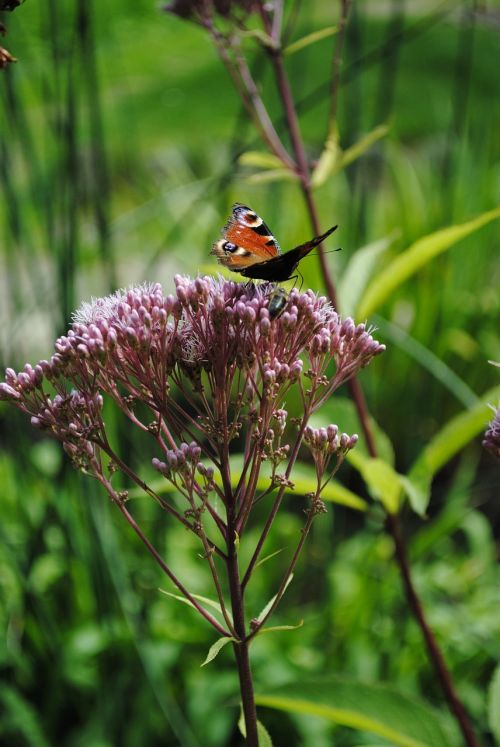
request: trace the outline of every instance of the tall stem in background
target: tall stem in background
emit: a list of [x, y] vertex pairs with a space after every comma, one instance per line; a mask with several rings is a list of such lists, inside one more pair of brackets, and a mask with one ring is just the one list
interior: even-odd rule
[[[396, 561], [399, 567], [408, 604], [420, 628], [425, 641], [429, 655], [437, 674], [450, 709], [456, 718], [467, 747], [479, 747], [464, 708], [455, 690], [452, 678], [432, 630], [427, 622], [422, 605], [413, 582], [405, 545], [398, 516], [387, 514], [386, 527], [394, 542]], [[278, 44], [276, 48], [267, 50], [272, 63], [296, 162], [297, 176], [315, 235], [321, 232], [310, 179], [310, 169], [301, 135], [297, 113], [289, 82], [284, 66], [281, 48]], [[350, 380], [349, 385], [370, 455], [374, 459], [378, 455], [375, 441], [369, 419], [369, 413], [361, 386], [355, 377]], [[331, 116], [336, 115], [338, 89], [340, 80], [341, 53], [349, 6], [349, 0], [341, 0], [341, 18], [333, 66], [334, 74], [331, 93]], [[319, 246], [320, 266], [327, 294], [335, 308], [339, 311], [336, 289], [328, 267], [322, 246]], [[272, 25], [268, 14], [263, 4], [259, 3], [260, 12], [266, 32], [271, 35]]]

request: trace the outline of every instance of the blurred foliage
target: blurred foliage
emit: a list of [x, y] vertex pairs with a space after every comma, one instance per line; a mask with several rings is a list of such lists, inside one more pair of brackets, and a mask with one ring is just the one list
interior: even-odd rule
[[[310, 232], [296, 184], [255, 182], [239, 156], [260, 147], [207, 37], [198, 29], [161, 13], [151, 0], [27, 2], [7, 16], [10, 44], [20, 62], [0, 74], [0, 363], [15, 366], [49, 355], [55, 335], [65, 329], [79, 301], [143, 279], [158, 279], [168, 288], [175, 272], [217, 271], [207, 254], [233, 200], [247, 202], [264, 216], [285, 249], [307, 238]], [[158, 592], [165, 582], [93, 483], [72, 473], [56, 445], [33, 433], [27, 423], [0, 403], [0, 613], [1, 627], [0, 742], [21, 747], [91, 747], [176, 745], [214, 747], [239, 744], [237, 683], [229, 649], [200, 669], [214, 637], [192, 611]], [[351, 287], [370, 266], [364, 285], [422, 237], [452, 225], [465, 223], [499, 205], [498, 4], [354, 2], [346, 39], [338, 122], [338, 143], [345, 153], [378, 127], [388, 125], [387, 134], [318, 187], [317, 198], [323, 225], [339, 222], [342, 251], [328, 257], [354, 310], [362, 295]], [[379, 505], [363, 513], [336, 504], [315, 527], [296, 575], [272, 624], [305, 624], [301, 629], [261, 636], [252, 647], [257, 692], [263, 697], [281, 686], [340, 674], [366, 683], [387, 682], [410, 698], [425, 699], [435, 707], [450, 744], [459, 744], [415, 622], [408, 612]], [[373, 414], [398, 472], [405, 474], [444, 425], [464, 411], [463, 391], [479, 396], [498, 383], [498, 373], [486, 361], [500, 358], [500, 254], [498, 224], [492, 223], [459, 242], [394, 289], [377, 312], [391, 348], [361, 379]], [[416, 583], [459, 690], [485, 745], [498, 736], [497, 673], [488, 707], [486, 692], [500, 653], [498, 545], [500, 467], [482, 452], [478, 439], [450, 457], [434, 477], [427, 521], [404, 512]], [[286, 59], [310, 155], [318, 159], [323, 150], [332, 36], [321, 36]], [[260, 708], [260, 716], [276, 744], [349, 747], [374, 743], [375, 737], [310, 715]], [[206, 593], [208, 578], [193, 537], [158, 518], [156, 507], [136, 498], [136, 511], [153, 541], [194, 592]], [[290, 497], [266, 549], [270, 553], [290, 547], [301, 526], [302, 498]], [[249, 592], [250, 612], [257, 614], [278, 587], [281, 554], [257, 570]], [[330, 6], [317, 0], [299, 12], [293, 41], [333, 24]], [[273, 85], [254, 39], [246, 41], [255, 48], [254, 69], [273, 114], [282, 121]], [[129, 458], [140, 465], [141, 448], [118, 419], [114, 430]], [[346, 465], [339, 478], [354, 493], [369, 499], [358, 472]], [[305, 287], [322, 287], [315, 261], [302, 263]], [[336, 418], [333, 400], [327, 418]]]

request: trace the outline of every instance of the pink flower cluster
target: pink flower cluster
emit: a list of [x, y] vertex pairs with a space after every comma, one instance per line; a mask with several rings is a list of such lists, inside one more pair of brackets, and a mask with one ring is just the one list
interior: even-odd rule
[[[154, 435], [163, 453], [153, 466], [166, 475], [201, 451], [218, 465], [221, 442], [228, 443], [240, 433], [244, 422], [253, 424], [252, 439], [261, 444], [263, 456], [284, 458], [288, 450], [279, 443], [287, 419], [281, 406], [290, 387], [298, 386], [309, 414], [345, 381], [385, 349], [362, 324], [356, 326], [351, 319], [342, 320], [324, 297], [291, 290], [283, 313], [277, 319], [270, 316], [268, 307], [273, 284], [244, 284], [211, 277], [191, 278], [176, 276], [176, 295], [164, 295], [160, 284], [147, 284], [83, 304], [75, 314], [71, 330], [56, 341], [54, 356], [18, 373], [7, 368], [5, 382], [0, 384], [0, 398], [9, 401], [31, 416], [33, 425], [48, 430], [61, 441], [80, 467], [96, 469], [97, 448], [108, 445], [102, 411], [104, 395], [114, 400], [136, 426]], [[147, 407], [153, 420], [146, 423], [135, 413], [138, 401]], [[336, 434], [329, 448], [344, 448]], [[312, 430], [306, 437], [312, 443]], [[309, 380], [307, 391], [304, 376]]]
[[[340, 433], [336, 425], [318, 429], [307, 427], [310, 416], [332, 392], [384, 350], [365, 327], [340, 318], [324, 297], [292, 290], [280, 315], [268, 312], [275, 286], [237, 283], [209, 277], [194, 278], [176, 277], [176, 295], [165, 295], [159, 283], [143, 285], [83, 304], [74, 316], [72, 328], [55, 342], [55, 355], [17, 373], [9, 368], [0, 387], [0, 399], [7, 400], [31, 417], [31, 423], [58, 438], [76, 466], [97, 479], [168, 578], [220, 635], [235, 637], [247, 635], [237, 630], [227, 609], [215, 559], [219, 558], [233, 579], [237, 577], [237, 548], [256, 502], [266, 499], [267, 518], [240, 585], [241, 595], [252, 574], [286, 492], [293, 489], [292, 472], [302, 444], [309, 448], [315, 467], [314, 489], [305, 496], [309, 504], [303, 529], [274, 602], [265, 617], [251, 627], [246, 640], [256, 635], [283, 595], [315, 516], [327, 510], [321, 499], [322, 491], [358, 438]], [[127, 485], [134, 484], [199, 538], [212, 577], [224, 623], [219, 622], [173, 573], [136, 521], [128, 507], [128, 491], [115, 489], [113, 474], [119, 470]], [[168, 498], [148, 484], [118, 452], [106, 428], [104, 401], [112, 400], [152, 444], [152, 469], [176, 487]], [[299, 406], [298, 417], [288, 418], [285, 399], [293, 388], [295, 409]], [[235, 439], [242, 456], [236, 469], [231, 455]], [[271, 471], [266, 481], [260, 477], [264, 461]]]

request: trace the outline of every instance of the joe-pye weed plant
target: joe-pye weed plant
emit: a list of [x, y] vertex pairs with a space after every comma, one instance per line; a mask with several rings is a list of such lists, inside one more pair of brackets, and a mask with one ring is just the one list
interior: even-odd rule
[[[144, 285], [86, 303], [75, 313], [72, 329], [56, 341], [54, 356], [18, 373], [8, 368], [0, 395], [31, 417], [32, 424], [59, 439], [76, 468], [97, 479], [168, 578], [220, 636], [207, 657], [211, 660], [225, 643], [232, 643], [238, 670], [247, 743], [255, 747], [259, 741], [248, 645], [262, 630], [286, 591], [313, 520], [326, 509], [321, 494], [358, 437], [340, 432], [336, 424], [312, 429], [308, 419], [336, 390], [385, 349], [363, 324], [356, 325], [349, 317], [342, 321], [325, 297], [292, 291], [282, 314], [276, 319], [269, 314], [270, 288], [204, 277], [193, 280], [176, 276], [176, 295], [164, 295], [160, 284]], [[302, 445], [309, 450], [316, 470], [316, 488], [304, 498], [304, 524], [275, 594], [260, 614], [245, 608], [245, 594], [286, 491], [293, 491], [293, 468]], [[201, 554], [209, 566], [213, 582], [210, 600], [192, 593], [170, 568], [135, 519], [125, 490], [117, 486], [117, 473], [157, 502], [169, 517], [178, 521], [199, 538]], [[120, 454], [106, 430], [106, 400], [112, 401], [153, 446], [152, 467], [176, 488], [177, 499], [166, 500]], [[240, 567], [239, 553], [254, 506], [265, 501], [267, 517], [246, 569]], [[295, 390], [300, 395], [300, 414], [290, 423], [285, 403]], [[230, 459], [235, 441], [243, 444], [243, 465], [235, 470]], [[259, 492], [261, 472], [265, 462], [272, 467], [267, 487]]]
[[[198, 285], [179, 280], [178, 297], [167, 301], [159, 287], [140, 287], [81, 308], [70, 333], [59, 341], [55, 358], [18, 373], [9, 370], [1, 396], [32, 414], [35, 424], [60, 438], [76, 465], [96, 476], [167, 575], [169, 570], [134, 519], [128, 484], [149, 494], [169, 515], [199, 537], [201, 554], [215, 581], [209, 601], [184, 588], [180, 576], [170, 577], [180, 593], [212, 626], [218, 639], [209, 658], [225, 643], [231, 643], [238, 658], [249, 739], [255, 740], [255, 721], [245, 653], [283, 593], [296, 559], [294, 551], [268, 562], [281, 563], [283, 580], [266, 610], [245, 609], [245, 635], [237, 625], [242, 605], [234, 601], [228, 562], [246, 555], [249, 534], [245, 532], [256, 520], [241, 508], [255, 506], [268, 517], [257, 546], [249, 553], [254, 565], [239, 567], [242, 602], [253, 570], [266, 555], [265, 538], [276, 515], [272, 510], [293, 485], [292, 460], [303, 420], [294, 423], [286, 412], [288, 393], [302, 392], [303, 411], [320, 406], [336, 375], [335, 363], [327, 363], [327, 381], [318, 388], [314, 405], [309, 399], [312, 382], [305, 376], [311, 365], [306, 343], [293, 362], [303, 361], [302, 373], [285, 358], [256, 369], [249, 389], [243, 389], [240, 372], [226, 393], [227, 433], [220, 429], [220, 374], [209, 373], [210, 357], [204, 358], [197, 334], [189, 335], [191, 311], [210, 308], [209, 298], [221, 293], [229, 315], [234, 308], [233, 330], [251, 329], [265, 340], [271, 288], [238, 287], [199, 278]], [[349, 2], [340, 2], [337, 24], [297, 40], [293, 38], [296, 4], [197, 0], [179, 0], [169, 4], [168, 11], [199, 24], [200, 32], [210, 34], [266, 150], [243, 153], [240, 163], [263, 183], [286, 181], [297, 186], [316, 234], [320, 229], [317, 191], [389, 130], [384, 122], [349, 148], [341, 148], [346, 133], [339, 131], [336, 115], [343, 45]], [[464, 422], [448, 429], [446, 447], [431, 441], [409, 475], [399, 476], [380, 449], [358, 382], [353, 376], [348, 382], [359, 418], [359, 429], [370, 458], [359, 447], [347, 454], [351, 442], [332, 427], [311, 432], [304, 423], [302, 454], [309, 448], [317, 473], [317, 485], [305, 503], [304, 530], [322, 508], [320, 489], [346, 454], [386, 514], [386, 530], [392, 538], [410, 612], [420, 627], [435, 671], [467, 745], [477, 744], [413, 581], [399, 516], [404, 494], [418, 514], [424, 514], [429, 500], [432, 475], [480, 430], [479, 401], [465, 433]], [[357, 302], [348, 309], [357, 320], [370, 319], [396, 288], [420, 268], [460, 239], [499, 215], [493, 211], [422, 239], [378, 273], [376, 254], [363, 254], [364, 285], [356, 279]], [[287, 75], [287, 59], [322, 39], [325, 46], [333, 39], [333, 59], [327, 60], [321, 73], [331, 70], [329, 114], [323, 146], [303, 143], [298, 114], [299, 108]], [[122, 459], [106, 427], [106, 401], [114, 399], [151, 446], [151, 461], [161, 479], [175, 485], [181, 499], [169, 500]], [[283, 106], [277, 117], [270, 116], [253, 68], [254, 49], [268, 62], [276, 81], [275, 100]], [[324, 287], [336, 312], [346, 308], [342, 287], [336, 287], [323, 254], [319, 253]], [[229, 459], [229, 480], [216, 449], [228, 438], [230, 452], [243, 450], [243, 466]], [[271, 402], [273, 386], [280, 388], [266, 429], [259, 421], [261, 396]], [[284, 328], [290, 318], [268, 318], [269, 334], [291, 336]], [[292, 293], [286, 311], [293, 318], [300, 294]], [[264, 470], [271, 473], [268, 495], [259, 479]], [[238, 358], [236, 370], [252, 369], [250, 354], [244, 366]], [[324, 218], [345, 223], [345, 217], [333, 212]], [[228, 484], [238, 508], [225, 498]], [[242, 319], [240, 302], [253, 309]], [[159, 341], [162, 323], [167, 327], [164, 344]], [[498, 432], [495, 419], [487, 439]], [[119, 319], [127, 322], [126, 328], [115, 329]], [[229, 525], [237, 526], [231, 541]], [[212, 419], [206, 415], [207, 404], [212, 410]], [[482, 399], [496, 401], [493, 394]]]

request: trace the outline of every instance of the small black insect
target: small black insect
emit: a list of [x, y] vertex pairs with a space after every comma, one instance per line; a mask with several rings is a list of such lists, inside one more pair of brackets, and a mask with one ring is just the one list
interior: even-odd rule
[[288, 294], [283, 288], [279, 287], [273, 290], [269, 296], [268, 309], [269, 314], [271, 319], [277, 319], [283, 312], [285, 308], [288, 301]]

